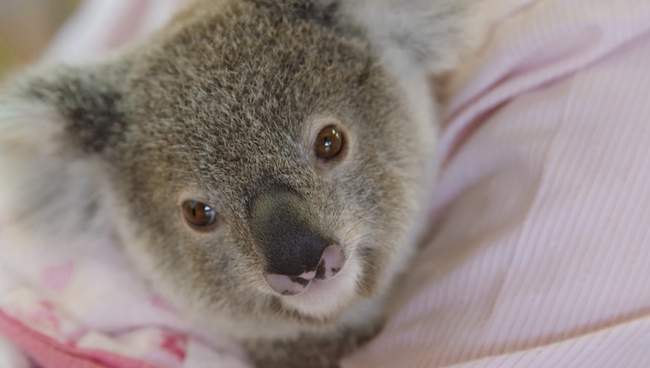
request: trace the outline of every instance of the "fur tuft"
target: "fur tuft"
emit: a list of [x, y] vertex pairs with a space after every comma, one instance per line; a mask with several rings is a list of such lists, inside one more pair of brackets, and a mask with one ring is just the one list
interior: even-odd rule
[[[0, 207], [12, 236], [17, 235], [23, 237], [27, 235], [33, 240], [62, 240], [77, 239], [87, 236], [93, 238], [109, 233], [108, 218], [102, 213], [99, 195], [102, 177], [102, 165], [91, 155], [83, 155], [83, 145], [74, 144], [68, 131], [75, 121], [63, 114], [61, 109], [66, 103], [51, 104], [30, 96], [29, 89], [19, 89], [11, 98], [0, 100], [0, 174]], [[77, 116], [84, 114], [80, 104], [75, 104]], [[45, 95], [48, 90], [43, 88], [38, 92]]]
[[448, 71], [457, 65], [462, 54], [476, 45], [478, 41], [477, 22], [469, 22], [468, 19], [475, 14], [470, 10], [478, 1], [466, 0], [325, 0], [325, 3], [337, 3], [343, 22], [349, 22], [360, 27], [367, 37], [388, 62], [399, 68], [401, 72], [417, 70], [429, 74], [437, 74]]

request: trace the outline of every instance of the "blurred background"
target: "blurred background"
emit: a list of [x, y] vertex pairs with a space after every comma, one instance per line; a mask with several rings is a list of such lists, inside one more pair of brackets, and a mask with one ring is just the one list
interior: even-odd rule
[[0, 0], [0, 77], [10, 70], [37, 60], [54, 33], [64, 20], [74, 11], [80, 0]]

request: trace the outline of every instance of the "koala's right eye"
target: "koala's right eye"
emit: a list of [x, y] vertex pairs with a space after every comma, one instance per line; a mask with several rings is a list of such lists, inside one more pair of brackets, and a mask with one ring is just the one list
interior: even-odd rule
[[216, 222], [217, 218], [216, 212], [209, 206], [203, 203], [194, 201], [185, 201], [182, 206], [182, 210], [185, 220], [193, 227], [203, 231], [211, 230]]

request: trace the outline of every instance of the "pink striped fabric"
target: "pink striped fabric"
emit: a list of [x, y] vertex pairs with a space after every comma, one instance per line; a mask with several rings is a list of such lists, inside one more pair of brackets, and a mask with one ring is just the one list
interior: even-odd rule
[[484, 9], [494, 20], [489, 39], [479, 53], [454, 81], [455, 90], [440, 148], [445, 164], [433, 209], [438, 228], [417, 260], [386, 329], [368, 348], [345, 361], [344, 367], [650, 367], [650, 2], [643, 0], [567, 0], [523, 1], [485, 0]]

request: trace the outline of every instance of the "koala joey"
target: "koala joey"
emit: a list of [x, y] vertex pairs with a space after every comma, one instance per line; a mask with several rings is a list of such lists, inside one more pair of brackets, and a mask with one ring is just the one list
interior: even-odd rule
[[217, 0], [201, 2], [178, 16], [161, 31], [102, 60], [83, 65], [38, 67], [5, 83], [0, 98], [0, 202], [9, 231], [47, 239], [67, 239], [112, 234], [137, 273], [155, 291], [205, 330], [225, 335], [240, 343], [259, 367], [336, 367], [339, 359], [372, 337], [380, 329], [391, 293], [413, 254], [436, 173], [436, 108], [432, 78], [452, 68], [471, 41], [467, 21], [471, 0]]

